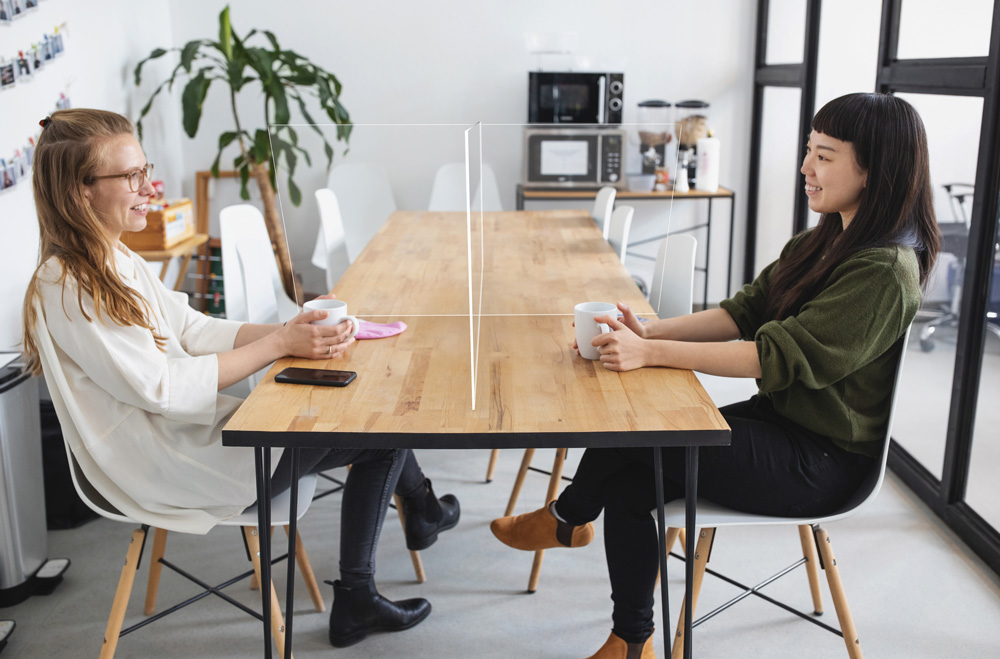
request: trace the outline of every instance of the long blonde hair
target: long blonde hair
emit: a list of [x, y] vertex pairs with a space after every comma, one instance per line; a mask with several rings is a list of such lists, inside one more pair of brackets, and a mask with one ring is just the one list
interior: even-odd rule
[[62, 264], [62, 272], [58, 281], [65, 288], [67, 275], [77, 281], [77, 300], [85, 318], [93, 323], [83, 306], [83, 293], [92, 297], [97, 318], [105, 314], [111, 321], [121, 326], [137, 326], [150, 330], [158, 347], [163, 348], [166, 339], [158, 335], [150, 318], [149, 307], [145, 299], [121, 280], [114, 266], [113, 250], [117, 248], [110, 238], [103, 222], [84, 195], [85, 187], [93, 185], [106, 158], [105, 146], [112, 137], [133, 134], [133, 125], [127, 118], [112, 112], [90, 109], [71, 109], [56, 112], [42, 122], [43, 128], [33, 156], [33, 188], [40, 233], [39, 262], [26, 290], [23, 313], [23, 346], [26, 369], [37, 376], [41, 370], [34, 332], [36, 321], [35, 300], [38, 296], [38, 273], [43, 264], [53, 256]]

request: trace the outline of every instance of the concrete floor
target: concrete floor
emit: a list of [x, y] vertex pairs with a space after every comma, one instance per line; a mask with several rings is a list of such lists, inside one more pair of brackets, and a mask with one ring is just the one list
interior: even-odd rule
[[[380, 589], [388, 598], [428, 597], [435, 608], [428, 621], [403, 633], [375, 635], [355, 647], [334, 651], [327, 642], [327, 615], [314, 612], [304, 588], [297, 587], [294, 648], [296, 657], [578, 657], [590, 656], [604, 641], [610, 628], [610, 604], [600, 522], [596, 541], [587, 548], [547, 552], [538, 593], [524, 594], [532, 556], [500, 545], [488, 531], [488, 521], [502, 513], [522, 452], [503, 450], [494, 483], [483, 483], [489, 453], [485, 451], [424, 451], [418, 455], [439, 494], [456, 492], [463, 504], [462, 522], [422, 555], [429, 581], [416, 584], [398, 522], [389, 519], [378, 552]], [[873, 505], [829, 528], [866, 657], [891, 658], [996, 657], [1000, 646], [1000, 580], [981, 563], [891, 475]], [[49, 532], [50, 556], [68, 556], [74, 561], [57, 591], [0, 612], [18, 623], [2, 659], [96, 657], [132, 527], [101, 519], [75, 530]], [[846, 657], [842, 640], [754, 597], [696, 629], [695, 645], [697, 657]], [[222, 601], [212, 597], [119, 640], [117, 657], [247, 657], [261, 654], [261, 625]], [[797, 559], [798, 537], [792, 529], [732, 529], [719, 532], [710, 566], [745, 583], [755, 583]], [[166, 554], [208, 580], [220, 580], [247, 565], [235, 529], [219, 529], [204, 537], [172, 535]], [[336, 577], [340, 497], [336, 495], [314, 502], [301, 528], [318, 580]], [[810, 606], [807, 583], [801, 569], [767, 588], [766, 592], [803, 609]], [[159, 599], [160, 609], [195, 590], [191, 585], [164, 570]], [[707, 576], [699, 606], [703, 613], [732, 596], [734, 588]], [[532, 474], [525, 487], [518, 510], [526, 512], [542, 502], [547, 478]], [[671, 560], [668, 581], [672, 615], [676, 617], [683, 591], [683, 564]], [[139, 573], [125, 624], [141, 620], [147, 561]], [[256, 596], [241, 582], [228, 590], [241, 601], [256, 607]], [[720, 401], [741, 393], [736, 386], [709, 382]], [[836, 617], [824, 584], [827, 623], [836, 626]], [[551, 459], [551, 451], [538, 451], [539, 466]], [[580, 454], [570, 454], [570, 475]], [[283, 569], [275, 582], [283, 593]]]

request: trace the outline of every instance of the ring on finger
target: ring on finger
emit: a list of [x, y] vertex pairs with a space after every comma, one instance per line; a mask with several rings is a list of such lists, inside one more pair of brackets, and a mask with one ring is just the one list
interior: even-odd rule
[[328, 347], [328, 356], [332, 356], [332, 345], [331, 345], [329, 346]]

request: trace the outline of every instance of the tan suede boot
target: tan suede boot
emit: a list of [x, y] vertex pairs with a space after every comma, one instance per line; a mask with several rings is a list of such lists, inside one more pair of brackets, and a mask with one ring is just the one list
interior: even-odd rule
[[575, 526], [557, 520], [546, 506], [534, 512], [517, 516], [502, 517], [493, 521], [490, 526], [492, 532], [503, 543], [514, 548], [529, 551], [560, 547], [581, 547], [590, 543], [594, 536], [593, 523]]
[[653, 638], [651, 635], [643, 644], [635, 643], [629, 643], [618, 637], [612, 632], [604, 645], [598, 652], [587, 659], [656, 659], [655, 652], [653, 646]]

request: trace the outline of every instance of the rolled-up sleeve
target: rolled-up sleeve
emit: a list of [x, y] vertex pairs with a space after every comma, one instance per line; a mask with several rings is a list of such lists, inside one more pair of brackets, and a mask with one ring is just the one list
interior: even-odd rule
[[757, 384], [763, 393], [781, 391], [796, 383], [809, 389], [821, 389], [832, 385], [887, 351], [898, 338], [913, 317], [903, 296], [903, 289], [890, 265], [867, 262], [863, 259], [851, 259], [834, 270], [826, 287], [816, 297], [805, 304], [797, 315], [781, 321], [771, 321], [762, 325], [754, 336], [763, 373]]

